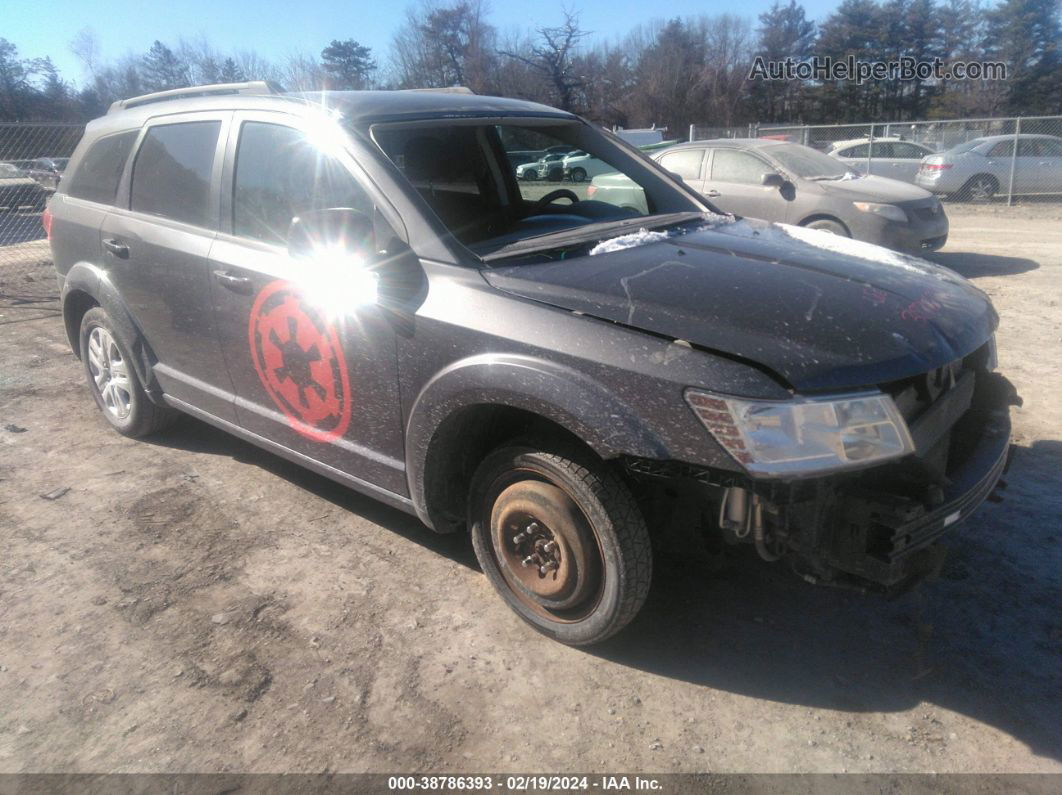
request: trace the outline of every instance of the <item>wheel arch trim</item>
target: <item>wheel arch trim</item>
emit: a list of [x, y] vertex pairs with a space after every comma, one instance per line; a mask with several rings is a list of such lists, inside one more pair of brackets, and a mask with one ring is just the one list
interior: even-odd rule
[[74, 328], [72, 312], [68, 309], [77, 296], [86, 295], [107, 313], [116, 335], [122, 343], [132, 354], [133, 364], [139, 379], [151, 401], [162, 405], [162, 391], [155, 378], [152, 367], [157, 359], [122, 297], [105, 270], [89, 262], [78, 262], [69, 270], [64, 279], [61, 294], [64, 323], [70, 344], [76, 356], [80, 357], [80, 323]]
[[623, 454], [651, 458], [666, 458], [670, 455], [665, 444], [641, 419], [637, 412], [599, 382], [584, 374], [559, 364], [535, 357], [511, 354], [479, 354], [455, 362], [440, 371], [426, 383], [413, 402], [406, 425], [405, 452], [410, 494], [419, 518], [436, 530], [427, 494], [428, 457], [437, 433], [457, 412], [477, 406], [500, 406], [520, 410], [552, 422], [580, 439], [602, 459], [615, 458]]

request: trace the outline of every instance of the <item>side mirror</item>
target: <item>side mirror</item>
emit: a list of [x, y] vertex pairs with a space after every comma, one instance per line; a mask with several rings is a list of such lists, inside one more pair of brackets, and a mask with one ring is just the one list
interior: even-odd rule
[[784, 186], [786, 182], [785, 178], [780, 174], [775, 172], [763, 173], [761, 179], [761, 185], [769, 187], [775, 187], [780, 188]]
[[672, 171], [668, 171], [668, 174], [679, 183], [684, 183], [684, 179], [681, 175], [676, 172]]
[[374, 227], [372, 219], [369, 215], [351, 208], [332, 208], [305, 212], [291, 221], [288, 232], [288, 253], [294, 257], [309, 257], [326, 251], [368, 257], [375, 252]]

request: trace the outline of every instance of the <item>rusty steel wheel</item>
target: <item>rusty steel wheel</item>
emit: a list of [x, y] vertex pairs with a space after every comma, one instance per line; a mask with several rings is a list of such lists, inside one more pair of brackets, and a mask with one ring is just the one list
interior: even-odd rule
[[601, 641], [626, 625], [642, 606], [649, 587], [651, 564], [648, 531], [628, 488], [601, 462], [578, 450], [574, 457], [514, 446], [501, 449], [487, 457], [475, 473], [470, 499], [470, 524], [475, 552], [487, 576], [512, 609], [537, 629], [565, 643], [580, 645]]
[[578, 620], [591, 608], [600, 590], [603, 563], [600, 549], [590, 525], [572, 497], [556, 486], [540, 480], [520, 480], [501, 491], [496, 498], [491, 517], [491, 537], [494, 555], [504, 578], [517, 597], [531, 608], [558, 621]]

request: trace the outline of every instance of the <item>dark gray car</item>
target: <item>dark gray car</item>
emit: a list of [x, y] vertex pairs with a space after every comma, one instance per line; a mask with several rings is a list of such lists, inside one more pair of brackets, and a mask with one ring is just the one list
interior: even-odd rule
[[[987, 296], [952, 271], [870, 245], [718, 214], [708, 202], [628, 144], [570, 113], [524, 101], [450, 93], [372, 91], [293, 95], [251, 84], [178, 90], [125, 101], [89, 126], [43, 218], [61, 286], [63, 320], [94, 400], [111, 427], [126, 436], [150, 435], [186, 413], [419, 518], [438, 532], [468, 532], [483, 571], [511, 608], [538, 630], [570, 644], [596, 643], [617, 631], [637, 614], [650, 588], [653, 542], [677, 543], [702, 560], [742, 543], [770, 562], [785, 559], [807, 581], [891, 591], [930, 574], [941, 560], [937, 539], [961, 524], [993, 490], [1007, 461], [1013, 387], [995, 370], [994, 333], [998, 319]], [[556, 145], [578, 149], [612, 166], [643, 191], [646, 212], [517, 179], [505, 152]]]
[[[805, 146], [786, 142], [755, 139], [719, 139], [681, 144], [653, 155], [660, 164], [725, 211], [739, 215], [819, 229], [900, 250], [931, 251], [941, 248], [948, 238], [948, 220], [939, 200], [923, 188], [880, 176], [864, 176], [836, 159]], [[640, 199], [630, 183], [614, 174], [594, 178], [594, 197], [638, 207]]]

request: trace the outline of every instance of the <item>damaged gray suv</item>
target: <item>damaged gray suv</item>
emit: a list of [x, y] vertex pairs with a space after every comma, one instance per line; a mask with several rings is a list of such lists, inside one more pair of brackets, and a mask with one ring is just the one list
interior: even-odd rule
[[[255, 83], [185, 89], [126, 100], [89, 125], [45, 217], [61, 288], [66, 330], [103, 418], [131, 438], [159, 431], [184, 412], [411, 514], [439, 533], [468, 532], [484, 573], [513, 610], [535, 628], [567, 644], [594, 644], [623, 628], [641, 608], [651, 583], [654, 539], [679, 539], [698, 551], [742, 543], [815, 583], [891, 591], [915, 583], [938, 564], [937, 541], [957, 528], [995, 488], [1008, 459], [1011, 386], [996, 370], [993, 335], [998, 319], [985, 295], [949, 270], [852, 240], [839, 251], [832, 235], [723, 215], [651, 159], [573, 114], [526, 102], [451, 92], [343, 92], [295, 95]], [[639, 185], [647, 203], [640, 211], [553, 186], [517, 181], [508, 153], [553, 147], [583, 150]]]

